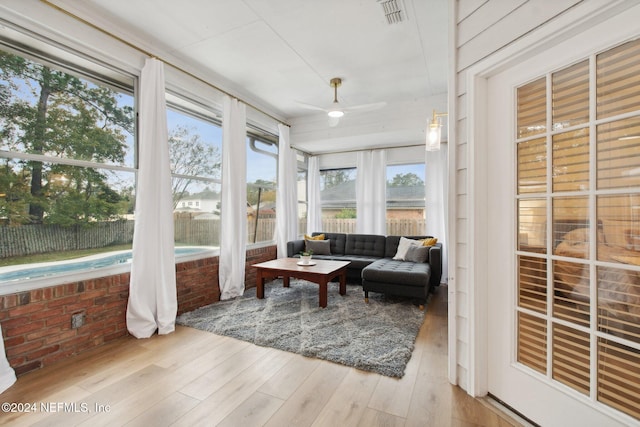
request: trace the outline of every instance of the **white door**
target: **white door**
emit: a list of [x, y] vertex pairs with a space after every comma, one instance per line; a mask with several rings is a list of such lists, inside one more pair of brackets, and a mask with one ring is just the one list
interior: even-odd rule
[[[532, 56], [487, 80], [487, 137], [475, 150], [485, 150], [487, 191], [474, 196], [487, 198], [488, 291], [487, 296], [488, 341], [487, 391], [538, 424], [546, 426], [607, 426], [640, 424], [640, 41], [632, 39], [639, 36], [640, 8], [635, 8]], [[630, 27], [638, 32], [630, 37]]]

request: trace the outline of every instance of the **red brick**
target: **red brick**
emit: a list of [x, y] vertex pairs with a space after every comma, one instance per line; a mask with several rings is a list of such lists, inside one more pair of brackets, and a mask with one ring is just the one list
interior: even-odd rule
[[40, 330], [26, 334], [24, 336], [27, 341], [31, 341], [46, 337], [59, 332], [63, 329], [59, 326], [55, 326], [57, 327], [43, 328]]
[[34, 313], [29, 316], [32, 321], [50, 318], [56, 316], [60, 316], [64, 314], [64, 306], [58, 307], [45, 309], [37, 313]]
[[25, 337], [24, 335], [20, 335], [15, 337], [6, 339], [4, 340], [4, 344], [5, 348], [14, 347], [24, 343], [25, 341]]
[[44, 303], [40, 303], [36, 304], [32, 304], [22, 305], [18, 307], [9, 310], [9, 317], [19, 317], [31, 313], [38, 311], [42, 311], [46, 307]]
[[14, 370], [17, 376], [18, 375], [19, 376], [31, 371], [38, 369], [42, 367], [42, 362], [40, 361], [33, 361], [33, 362], [25, 364], [21, 364], [20, 366], [14, 366]]
[[79, 299], [79, 295], [70, 295], [65, 297], [53, 299], [54, 300], [49, 301], [48, 306], [51, 307], [55, 307], [63, 305], [67, 305], [75, 302]]
[[7, 357], [19, 355], [23, 355], [40, 348], [43, 346], [42, 340], [32, 342], [23, 344], [6, 349]]
[[17, 304], [18, 299], [16, 294], [11, 294], [13, 295], [6, 295], [2, 297], [2, 308], [10, 308], [15, 307], [19, 304]]
[[32, 322], [24, 324], [24, 322], [20, 326], [12, 327], [14, 328], [9, 328], [5, 331], [3, 331], [5, 337], [13, 337], [19, 335], [25, 334], [32, 331], [38, 330], [44, 327], [45, 323], [42, 321], [35, 321], [37, 322]]
[[52, 317], [45, 320], [45, 321], [47, 328], [62, 325], [64, 330], [64, 326], [68, 324], [70, 328], [71, 319], [69, 314], [63, 314], [61, 315]]
[[52, 344], [62, 342], [66, 340], [68, 340], [77, 336], [78, 334], [77, 329], [68, 329], [70, 330], [63, 331], [57, 334], [53, 335], [50, 336], [45, 339], [45, 344]]
[[45, 347], [39, 350], [31, 352], [27, 354], [27, 359], [28, 361], [40, 359], [45, 356], [52, 353], [56, 352], [59, 350], [60, 346], [56, 344], [56, 345]]

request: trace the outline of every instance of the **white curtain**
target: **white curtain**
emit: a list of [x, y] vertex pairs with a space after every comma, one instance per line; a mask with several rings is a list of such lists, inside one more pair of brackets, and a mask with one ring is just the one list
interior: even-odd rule
[[386, 150], [375, 150], [373, 151], [363, 151], [357, 153], [356, 208], [357, 213], [356, 222], [356, 230], [358, 233], [386, 235]]
[[174, 332], [177, 306], [174, 245], [174, 232], [172, 186], [169, 153], [163, 63], [155, 59], [147, 59], [140, 78], [139, 147], [139, 168], [137, 178], [137, 184], [133, 249], [129, 294], [126, 318], [128, 331], [137, 338], [148, 338], [157, 330], [160, 335]]
[[276, 196], [276, 231], [277, 253], [278, 258], [287, 257], [287, 242], [296, 239], [298, 235], [297, 182], [297, 157], [295, 152], [290, 146], [289, 133], [290, 127], [278, 123], [279, 135], [278, 178]]
[[316, 155], [309, 158], [307, 184], [307, 197], [308, 201], [307, 214], [307, 234], [323, 231], [322, 220], [321, 200], [320, 195], [320, 178], [319, 159]]
[[246, 106], [233, 97], [225, 96], [224, 101], [223, 124], [221, 218], [219, 271], [220, 300], [226, 300], [243, 295], [244, 289], [247, 235], [246, 150]]
[[10, 365], [7, 360], [5, 351], [3, 335], [1, 327], [0, 328], [0, 394], [16, 382], [16, 378], [15, 371]]
[[427, 151], [425, 161], [426, 169], [425, 173], [426, 179], [426, 234], [438, 238], [438, 242], [443, 244], [442, 258], [443, 266], [441, 282], [447, 283], [448, 273], [447, 245], [448, 237], [448, 151], [447, 153], [448, 144], [443, 144], [440, 150], [436, 151]]

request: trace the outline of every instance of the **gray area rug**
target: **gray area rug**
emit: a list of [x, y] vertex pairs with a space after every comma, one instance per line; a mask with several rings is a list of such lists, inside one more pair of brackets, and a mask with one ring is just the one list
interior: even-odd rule
[[369, 304], [365, 303], [361, 286], [347, 285], [347, 296], [340, 296], [337, 282], [328, 285], [328, 306], [324, 309], [318, 307], [318, 285], [302, 280], [291, 280], [290, 288], [282, 288], [282, 281], [278, 279], [265, 285], [265, 299], [255, 299], [255, 288], [248, 289], [242, 297], [215, 303], [181, 315], [176, 319], [179, 324], [254, 343], [261, 346], [270, 347], [330, 361], [392, 377], [402, 377], [406, 366], [411, 356], [418, 331], [424, 320], [424, 312], [408, 299], [387, 297], [381, 294], [370, 293]]

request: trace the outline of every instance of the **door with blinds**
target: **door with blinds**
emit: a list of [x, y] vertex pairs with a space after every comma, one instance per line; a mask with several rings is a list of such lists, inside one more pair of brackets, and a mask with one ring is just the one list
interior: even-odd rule
[[501, 207], [489, 220], [490, 235], [505, 235], [492, 259], [489, 271], [509, 271], [490, 277], [488, 310], [489, 326], [489, 392], [542, 425], [640, 425], [640, 39], [627, 38], [590, 52], [584, 35], [545, 52], [488, 80], [490, 105], [488, 161], [488, 205]]

